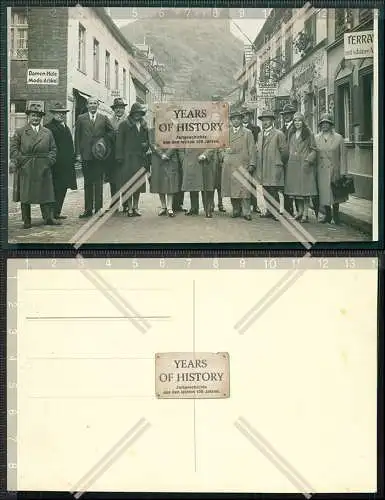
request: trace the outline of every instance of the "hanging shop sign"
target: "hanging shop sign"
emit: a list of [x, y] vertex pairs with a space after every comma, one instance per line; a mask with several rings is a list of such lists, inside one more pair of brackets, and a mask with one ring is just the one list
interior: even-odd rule
[[256, 93], [259, 99], [260, 98], [273, 98], [277, 95], [278, 89], [278, 82], [273, 80], [261, 81], [261, 80], [256, 82]]
[[32, 85], [32, 84], [37, 85], [59, 85], [59, 69], [27, 69], [27, 84]]
[[360, 31], [358, 32], [344, 33], [344, 55], [345, 59], [370, 58], [374, 56], [373, 43], [374, 35], [373, 31]]

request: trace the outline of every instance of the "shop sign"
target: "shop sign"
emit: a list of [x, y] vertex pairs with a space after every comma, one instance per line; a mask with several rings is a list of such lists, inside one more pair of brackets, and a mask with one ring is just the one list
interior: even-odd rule
[[276, 95], [278, 91], [278, 83], [279, 82], [270, 80], [266, 81], [260, 81], [257, 81], [256, 89], [256, 93], [259, 99], [260, 98], [274, 98]]
[[357, 32], [344, 33], [344, 55], [345, 59], [367, 58], [371, 58], [374, 54], [373, 49], [373, 40], [374, 36], [373, 31], [361, 31]]
[[32, 85], [32, 84], [37, 85], [58, 85], [59, 81], [59, 69], [27, 69], [27, 84]]

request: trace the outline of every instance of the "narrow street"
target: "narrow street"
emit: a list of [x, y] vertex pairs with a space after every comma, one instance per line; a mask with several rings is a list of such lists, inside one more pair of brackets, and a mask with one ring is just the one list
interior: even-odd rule
[[[179, 213], [173, 218], [157, 216], [160, 205], [157, 194], [142, 194], [139, 209], [143, 216], [130, 218], [121, 212], [115, 214], [98, 230], [91, 235], [86, 243], [138, 243], [142, 244], [159, 243], [217, 243], [296, 242], [295, 237], [279, 222], [269, 219], [261, 219], [257, 214], [253, 214], [253, 220], [249, 222], [243, 219], [232, 219], [230, 200], [223, 200], [227, 213], [215, 212], [212, 219], [205, 219], [202, 207], [199, 216], [186, 217], [183, 213]], [[34, 243], [49, 244], [68, 243], [79, 230], [85, 222], [77, 217], [83, 210], [83, 198], [82, 179], [78, 179], [79, 191], [68, 191], [62, 213], [68, 217], [61, 226], [43, 226], [39, 206], [32, 206], [32, 228], [28, 230], [23, 229], [19, 204], [9, 202], [9, 243]], [[369, 236], [346, 225], [337, 226], [317, 223], [311, 211], [310, 222], [302, 226], [319, 242], [358, 241], [371, 241]], [[109, 187], [105, 184], [104, 189], [105, 207], [109, 204]], [[189, 208], [189, 195], [185, 194], [185, 208]]]

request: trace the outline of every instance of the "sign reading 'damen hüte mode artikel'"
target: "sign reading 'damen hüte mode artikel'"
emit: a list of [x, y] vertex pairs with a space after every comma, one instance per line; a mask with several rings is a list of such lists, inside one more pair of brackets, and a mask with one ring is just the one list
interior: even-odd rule
[[350, 32], [344, 34], [344, 55], [345, 59], [370, 58], [374, 56], [373, 45], [374, 34], [373, 31], [360, 31], [356, 32]]
[[27, 74], [27, 84], [44, 85], [58, 85], [59, 81], [59, 69], [28, 69]]
[[219, 102], [194, 102], [160, 103], [155, 105], [155, 135], [157, 144], [161, 148], [169, 149], [196, 148], [209, 149], [228, 147], [229, 143], [229, 105], [225, 102], [217, 101]]
[[229, 354], [224, 352], [217, 353], [159, 353], [155, 355], [155, 373], [156, 379], [155, 383], [156, 397], [163, 399], [191, 399], [228, 398], [230, 389], [229, 384]]

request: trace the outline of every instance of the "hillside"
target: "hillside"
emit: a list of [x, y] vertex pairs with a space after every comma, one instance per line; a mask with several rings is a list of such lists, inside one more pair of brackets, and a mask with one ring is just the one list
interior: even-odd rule
[[242, 64], [243, 48], [243, 43], [230, 32], [228, 19], [141, 19], [120, 28], [122, 32], [131, 43], [145, 43], [149, 45], [159, 63], [165, 64], [165, 69], [162, 73], [162, 77], [168, 86], [175, 87], [177, 97], [200, 100], [210, 99], [213, 94], [219, 94], [224, 96], [233, 90], [237, 84], [233, 76]]

